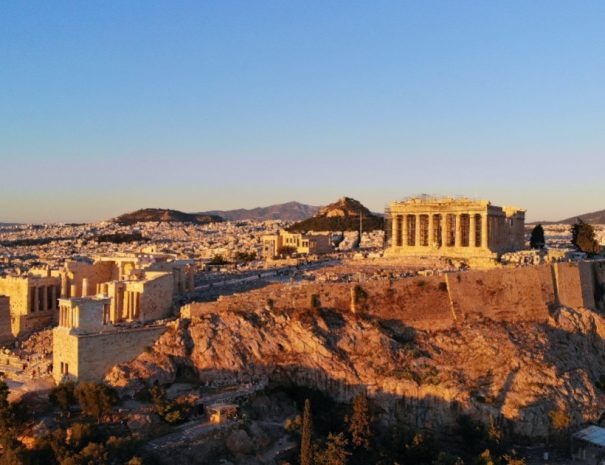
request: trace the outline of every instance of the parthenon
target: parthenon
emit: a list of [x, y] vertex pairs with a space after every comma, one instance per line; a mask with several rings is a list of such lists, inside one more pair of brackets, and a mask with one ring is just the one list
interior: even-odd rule
[[421, 196], [390, 204], [386, 212], [390, 237], [386, 255], [391, 256], [434, 256], [460, 258], [495, 258], [499, 254], [524, 248], [524, 228], [525, 210], [507, 206], [503, 207], [494, 206], [488, 200], [475, 200], [467, 198], [445, 198]]

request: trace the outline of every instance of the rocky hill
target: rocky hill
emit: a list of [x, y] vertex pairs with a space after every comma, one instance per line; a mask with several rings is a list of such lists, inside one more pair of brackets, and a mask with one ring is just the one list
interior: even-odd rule
[[301, 232], [308, 231], [354, 231], [359, 230], [360, 224], [360, 216], [362, 216], [363, 228], [366, 231], [376, 230], [384, 228], [384, 219], [373, 213], [358, 201], [348, 197], [342, 197], [336, 202], [321, 208], [317, 214], [313, 217], [294, 224], [288, 229], [291, 231]]
[[165, 209], [147, 208], [138, 210], [134, 212], [124, 214], [113, 219], [112, 221], [120, 224], [129, 225], [141, 222], [177, 222], [203, 224], [214, 222], [220, 222], [224, 220], [219, 216], [203, 214], [191, 214], [182, 212], [175, 210]]
[[115, 387], [134, 392], [153, 382], [172, 383], [181, 372], [193, 372], [203, 382], [238, 385], [263, 381], [275, 386], [301, 385], [318, 389], [338, 400], [350, 400], [355, 393], [365, 389], [382, 408], [381, 421], [388, 423], [397, 416], [413, 426], [437, 430], [451, 428], [460, 414], [467, 413], [486, 421], [494, 420], [514, 434], [530, 438], [540, 438], [547, 435], [551, 427], [550, 415], [554, 410], [569, 415], [572, 427], [600, 418], [605, 395], [594, 386], [605, 372], [605, 320], [600, 314], [583, 309], [575, 310], [563, 307], [553, 312], [547, 323], [525, 322], [509, 323], [482, 319], [460, 323], [454, 328], [436, 331], [413, 330], [393, 321], [322, 309], [272, 310], [267, 308], [250, 311], [231, 311], [207, 314], [188, 320], [176, 320], [151, 349], [130, 362], [116, 366], [108, 374], [106, 380]]
[[580, 215], [565, 219], [556, 223], [563, 224], [574, 224], [578, 218], [589, 224], [605, 224], [605, 210], [601, 210], [599, 211], [593, 212]]
[[273, 205], [266, 207], [260, 207], [251, 209], [219, 210], [204, 212], [200, 214], [213, 215], [217, 215], [226, 220], [234, 221], [243, 220], [270, 220], [299, 221], [311, 217], [319, 211], [319, 207], [308, 205], [293, 201], [288, 203]]

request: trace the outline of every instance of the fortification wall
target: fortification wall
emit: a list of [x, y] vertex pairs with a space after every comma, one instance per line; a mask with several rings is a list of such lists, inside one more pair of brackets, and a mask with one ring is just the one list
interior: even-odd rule
[[595, 283], [594, 262], [565, 262], [563, 263], [557, 263], [553, 265], [555, 273], [559, 303], [564, 306], [571, 307], [579, 307], [596, 308], [594, 295], [595, 289]]
[[546, 265], [512, 269], [498, 269], [486, 271], [472, 271], [460, 273], [453, 273], [446, 275], [449, 293], [457, 319], [465, 319], [481, 317], [486, 317], [496, 320], [516, 321], [520, 320], [545, 321], [549, 318], [549, 310], [555, 303], [554, 285], [550, 266]]
[[579, 262], [523, 267], [449, 273], [439, 276], [405, 278], [393, 281], [370, 281], [360, 284], [338, 283], [306, 283], [294, 285], [274, 285], [244, 294], [225, 297], [216, 302], [204, 303], [193, 303], [183, 307], [181, 315], [186, 318], [210, 312], [235, 311], [251, 311], [263, 307], [272, 307], [278, 309], [311, 307], [314, 296], [320, 306], [343, 311], [357, 311], [388, 320], [397, 320], [417, 329], [429, 330], [450, 327], [457, 321], [486, 317], [498, 321], [528, 321], [545, 322], [549, 317], [550, 309], [560, 304], [571, 307], [596, 308], [596, 301], [602, 302], [605, 297], [598, 295], [601, 289], [605, 292], [605, 261], [597, 262]]

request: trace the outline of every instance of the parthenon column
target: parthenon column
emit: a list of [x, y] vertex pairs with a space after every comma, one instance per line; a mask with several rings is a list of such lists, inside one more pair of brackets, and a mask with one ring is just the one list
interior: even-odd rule
[[488, 237], [488, 213], [487, 211], [481, 214], [481, 248], [485, 249], [487, 250], [489, 246]]
[[441, 241], [442, 247], [447, 247], [448, 243], [447, 242], [448, 235], [447, 220], [447, 214], [441, 214], [440, 222], [441, 226]]
[[469, 247], [476, 247], [476, 220], [475, 213], [471, 212], [470, 214], [469, 212]]
[[457, 248], [461, 247], [462, 232], [461, 225], [461, 214], [457, 213], [455, 216], [455, 247]]
[[421, 216], [417, 213], [415, 216], [415, 247], [421, 246], [420, 245], [420, 220]]
[[398, 220], [400, 216], [401, 215], [396, 215], [392, 216], [392, 221], [391, 228], [392, 232], [391, 245], [394, 247], [399, 245], [397, 241], [399, 236], [398, 235]]
[[402, 246], [408, 246], [408, 222], [407, 224], [408, 219], [408, 215], [402, 215]]
[[435, 244], [434, 237], [434, 216], [431, 212], [428, 216], [428, 240], [427, 244], [430, 248], [431, 247]]

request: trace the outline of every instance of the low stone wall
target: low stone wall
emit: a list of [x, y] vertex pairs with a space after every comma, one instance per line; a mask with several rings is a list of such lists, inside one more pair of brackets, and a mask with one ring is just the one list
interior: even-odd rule
[[190, 318], [206, 313], [229, 311], [252, 311], [261, 307], [284, 309], [308, 308], [314, 305], [338, 310], [363, 312], [383, 319], [400, 321], [409, 326], [422, 330], [442, 329], [466, 319], [487, 317], [499, 321], [547, 321], [551, 307], [558, 306], [596, 308], [603, 305], [604, 296], [598, 293], [605, 291], [605, 261], [562, 263], [524, 267], [448, 273], [440, 276], [405, 278], [397, 280], [368, 281], [360, 284], [338, 283], [319, 283], [277, 284], [243, 294], [220, 298], [217, 302], [191, 303], [181, 308], [181, 317]]

